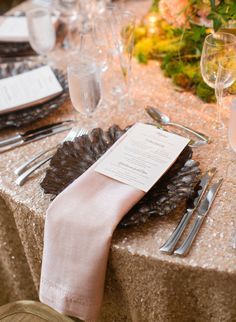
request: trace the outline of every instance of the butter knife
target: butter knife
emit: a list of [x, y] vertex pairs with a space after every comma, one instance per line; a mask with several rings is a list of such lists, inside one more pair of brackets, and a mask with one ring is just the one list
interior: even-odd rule
[[177, 249], [174, 252], [175, 255], [184, 256], [188, 253], [195, 238], [196, 237], [199, 230], [214, 201], [218, 191], [222, 183], [223, 179], [221, 178], [220, 180], [211, 186], [206, 195], [202, 201], [198, 209], [197, 210], [197, 215], [190, 231], [186, 238], [183, 242], [181, 246]]
[[45, 126], [31, 130], [29, 130], [23, 133], [19, 133], [6, 139], [0, 140], [0, 147], [4, 147], [5, 146], [10, 145], [17, 142], [25, 142], [31, 139], [31, 138], [35, 138], [40, 135], [50, 133], [53, 129], [69, 124], [73, 123], [75, 121], [69, 120], [65, 120], [65, 121], [49, 124]]
[[22, 134], [17, 135], [7, 139], [0, 142], [0, 153], [2, 153], [10, 150], [17, 147], [42, 139], [49, 136], [54, 135], [61, 132], [66, 131], [71, 129], [71, 123], [75, 121], [62, 121], [64, 122], [56, 123], [34, 130], [31, 130], [26, 132]]
[[187, 205], [187, 209], [185, 213], [181, 219], [179, 223], [169, 238], [163, 245], [160, 249], [161, 252], [165, 253], [170, 254], [173, 252], [176, 245], [183, 233], [186, 227], [192, 216], [199, 204], [211, 180], [215, 174], [216, 172], [216, 168], [212, 168], [205, 173], [197, 186], [197, 188], [193, 197], [188, 200]]

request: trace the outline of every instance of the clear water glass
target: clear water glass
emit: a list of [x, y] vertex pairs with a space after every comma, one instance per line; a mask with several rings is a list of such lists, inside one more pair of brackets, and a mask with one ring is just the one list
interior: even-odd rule
[[91, 115], [99, 105], [101, 101], [102, 97], [101, 90], [101, 82], [99, 69], [95, 63], [88, 59], [80, 59], [68, 65], [68, 77], [70, 97], [74, 108], [83, 115], [90, 117]]
[[46, 56], [50, 52], [51, 52], [55, 45], [56, 41], [55, 27], [54, 27], [49, 9], [45, 8], [37, 8], [26, 11], [26, 14], [29, 33], [29, 38], [30, 44], [35, 51], [42, 56]]

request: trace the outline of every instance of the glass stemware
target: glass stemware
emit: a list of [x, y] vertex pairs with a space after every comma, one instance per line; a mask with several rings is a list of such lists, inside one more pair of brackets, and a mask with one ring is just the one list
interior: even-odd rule
[[[218, 33], [211, 34], [206, 37], [203, 46], [200, 65], [203, 79], [211, 88], [215, 88], [216, 84], [216, 80], [218, 68], [220, 61], [226, 57], [233, 56], [236, 50], [236, 37], [232, 34], [221, 32], [216, 32]], [[224, 127], [224, 126], [221, 120], [221, 107], [218, 101], [217, 104], [217, 117], [215, 127], [216, 129], [220, 129]]]
[[230, 114], [228, 134], [230, 145], [236, 153], [236, 54], [221, 60], [219, 64], [217, 75], [216, 82], [215, 90], [218, 103], [221, 109], [221, 110], [226, 109], [230, 110]]
[[53, 24], [51, 15], [50, 11], [46, 8], [36, 8], [27, 11], [26, 14], [29, 33], [29, 38], [30, 44], [34, 50], [44, 58], [45, 61], [48, 53], [54, 48], [56, 41], [55, 28]]
[[81, 52], [84, 56], [87, 54], [93, 58], [97, 63], [99, 67], [101, 72], [106, 72], [111, 62], [111, 58], [112, 45], [109, 40], [108, 33], [108, 26], [107, 21], [103, 16], [99, 16], [95, 18], [92, 25], [91, 29], [88, 33], [84, 35], [83, 45], [80, 49], [80, 54]]
[[74, 49], [73, 39], [72, 35], [73, 31], [73, 27], [76, 22], [78, 18], [79, 6], [79, 0], [54, 0], [53, 3], [53, 10], [58, 14], [59, 18], [67, 27], [67, 34], [63, 42], [63, 47], [66, 49]]
[[92, 114], [99, 105], [102, 99], [100, 73], [98, 67], [95, 62], [90, 59], [92, 58], [88, 57], [81, 57], [69, 64], [67, 69], [68, 73], [68, 77], [70, 97], [73, 105], [76, 110], [83, 115], [90, 118]]
[[132, 12], [128, 11], [122, 11], [118, 9], [111, 9], [108, 14], [109, 20], [109, 24], [111, 29], [112, 35], [112, 39], [115, 50], [113, 52], [113, 62], [116, 67], [118, 64], [119, 74], [115, 76], [119, 79], [119, 75], [121, 76], [120, 83], [115, 86], [113, 92], [119, 96], [127, 96], [129, 99], [129, 93], [131, 70], [131, 61], [134, 45], [134, 38], [135, 20], [136, 20], [135, 16]]

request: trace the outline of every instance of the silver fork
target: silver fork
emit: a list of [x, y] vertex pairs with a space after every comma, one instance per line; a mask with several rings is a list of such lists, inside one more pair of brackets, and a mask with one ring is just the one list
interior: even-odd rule
[[[22, 186], [26, 181], [29, 176], [44, 164], [50, 160], [52, 158], [53, 154], [51, 154], [51, 155], [40, 161], [27, 170], [22, 173], [21, 171], [21, 175], [15, 180], [16, 185]], [[85, 129], [81, 128], [82, 129], [77, 128], [73, 128], [62, 142], [69, 141], [73, 141], [76, 137], [84, 135], [88, 133], [89, 132]], [[54, 149], [60, 145], [58, 145], [54, 146], [54, 147], [44, 151], [41, 153], [35, 156], [34, 159], [35, 160], [45, 153], [50, 151], [50, 150]], [[27, 165], [25, 164], [26, 166], [31, 163], [33, 158], [30, 160], [29, 160]]]
[[[19, 175], [25, 171], [29, 165], [42, 156], [47, 153], [54, 150], [55, 149], [60, 145], [58, 144], [56, 144], [56, 145], [40, 152], [28, 160], [17, 168], [15, 169], [14, 173], [17, 175]], [[66, 141], [70, 141], [74, 139], [80, 130], [81, 129], [77, 127], [73, 127], [69, 132], [65, 138], [63, 139], [62, 143]]]

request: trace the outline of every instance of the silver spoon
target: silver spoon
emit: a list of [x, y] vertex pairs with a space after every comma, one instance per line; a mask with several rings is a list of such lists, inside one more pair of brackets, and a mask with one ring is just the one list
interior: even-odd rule
[[148, 105], [145, 109], [148, 114], [156, 121], [163, 125], [168, 125], [178, 127], [185, 130], [192, 134], [193, 134], [206, 143], [210, 143], [210, 141], [211, 141], [209, 137], [202, 133], [194, 130], [188, 127], [181, 124], [175, 122], [171, 122], [169, 117], [161, 112], [157, 109], [153, 107], [149, 106]]

